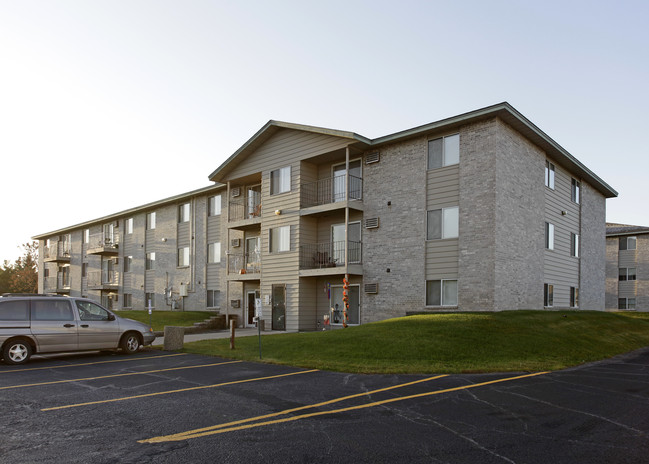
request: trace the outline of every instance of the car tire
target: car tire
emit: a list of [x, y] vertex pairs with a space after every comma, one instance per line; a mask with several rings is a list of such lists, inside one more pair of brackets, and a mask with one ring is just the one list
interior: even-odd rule
[[140, 338], [137, 334], [133, 332], [129, 332], [124, 335], [123, 336], [120, 343], [120, 347], [123, 353], [128, 354], [133, 354], [138, 351], [142, 344]]
[[15, 365], [24, 364], [29, 360], [33, 352], [32, 346], [28, 341], [21, 339], [15, 339], [17, 340], [12, 340], [6, 343], [3, 350], [3, 358], [5, 363]]

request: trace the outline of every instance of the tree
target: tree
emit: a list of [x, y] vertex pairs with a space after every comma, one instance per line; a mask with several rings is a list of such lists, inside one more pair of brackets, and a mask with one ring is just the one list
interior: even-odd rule
[[21, 293], [37, 293], [38, 289], [38, 242], [34, 242], [23, 244], [24, 255], [20, 257], [12, 264], [6, 261], [0, 270], [0, 292]]

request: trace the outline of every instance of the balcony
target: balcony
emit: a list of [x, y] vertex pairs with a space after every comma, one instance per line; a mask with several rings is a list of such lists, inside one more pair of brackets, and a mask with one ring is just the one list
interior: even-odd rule
[[55, 243], [44, 247], [44, 262], [62, 262], [69, 263], [71, 254], [71, 246], [70, 242], [66, 241], [58, 241]]
[[117, 290], [119, 285], [119, 271], [96, 270], [94, 271], [89, 271], [87, 281], [88, 288], [92, 290]]
[[246, 254], [227, 254], [227, 262], [228, 278], [231, 280], [259, 280], [261, 271], [261, 261], [259, 253], [250, 253]]
[[[309, 244], [300, 246], [300, 275], [304, 276], [313, 275], [339, 274], [343, 272], [346, 264], [345, 255], [345, 241], [337, 241], [335, 242], [327, 242], [316, 244]], [[353, 274], [362, 274], [362, 242], [348, 241], [348, 271]]]
[[50, 276], [45, 278], [44, 282], [45, 286], [44, 291], [47, 292], [53, 292], [62, 294], [66, 294], [70, 292], [70, 276], [69, 272], [62, 272], [58, 271], [56, 276]]
[[117, 233], [109, 234], [100, 233], [98, 234], [94, 234], [90, 236], [87, 246], [87, 254], [92, 255], [118, 255], [119, 236]]
[[323, 179], [314, 182], [301, 184], [301, 208], [305, 209], [304, 214], [315, 214], [345, 207], [351, 207], [355, 209], [362, 210], [362, 200], [363, 182], [362, 178], [351, 175], [342, 175]]
[[249, 191], [247, 195], [244, 195], [239, 198], [234, 198], [229, 201], [228, 206], [228, 220], [230, 228], [244, 229], [252, 227], [261, 223], [261, 193], [257, 192]]

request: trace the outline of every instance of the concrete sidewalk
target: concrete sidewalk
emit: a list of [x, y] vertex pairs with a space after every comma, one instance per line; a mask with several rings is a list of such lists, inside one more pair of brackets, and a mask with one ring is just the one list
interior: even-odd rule
[[[184, 343], [195, 341], [225, 338], [230, 338], [230, 330], [209, 331], [208, 332], [193, 334], [184, 334]], [[258, 329], [253, 327], [248, 328], [239, 328], [235, 329], [235, 339], [242, 337], [254, 336], [258, 336]], [[262, 331], [261, 335], [272, 335], [290, 333], [286, 331]], [[152, 345], [155, 346], [160, 346], [164, 344], [164, 337], [160, 336], [155, 339]]]

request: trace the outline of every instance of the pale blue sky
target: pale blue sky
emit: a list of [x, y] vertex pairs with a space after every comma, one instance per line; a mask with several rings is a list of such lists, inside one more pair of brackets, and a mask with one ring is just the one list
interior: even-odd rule
[[649, 131], [649, 2], [645, 1], [470, 1], [462, 2], [408, 1], [179, 1], [0, 0], [0, 149], [3, 177], [0, 188], [4, 213], [0, 235], [0, 260], [18, 258], [18, 246], [36, 235], [209, 185], [208, 175], [270, 119], [353, 131], [371, 139], [506, 100], [619, 192], [619, 198], [607, 201], [608, 221], [649, 225], [648, 189], [649, 166], [646, 136]]

